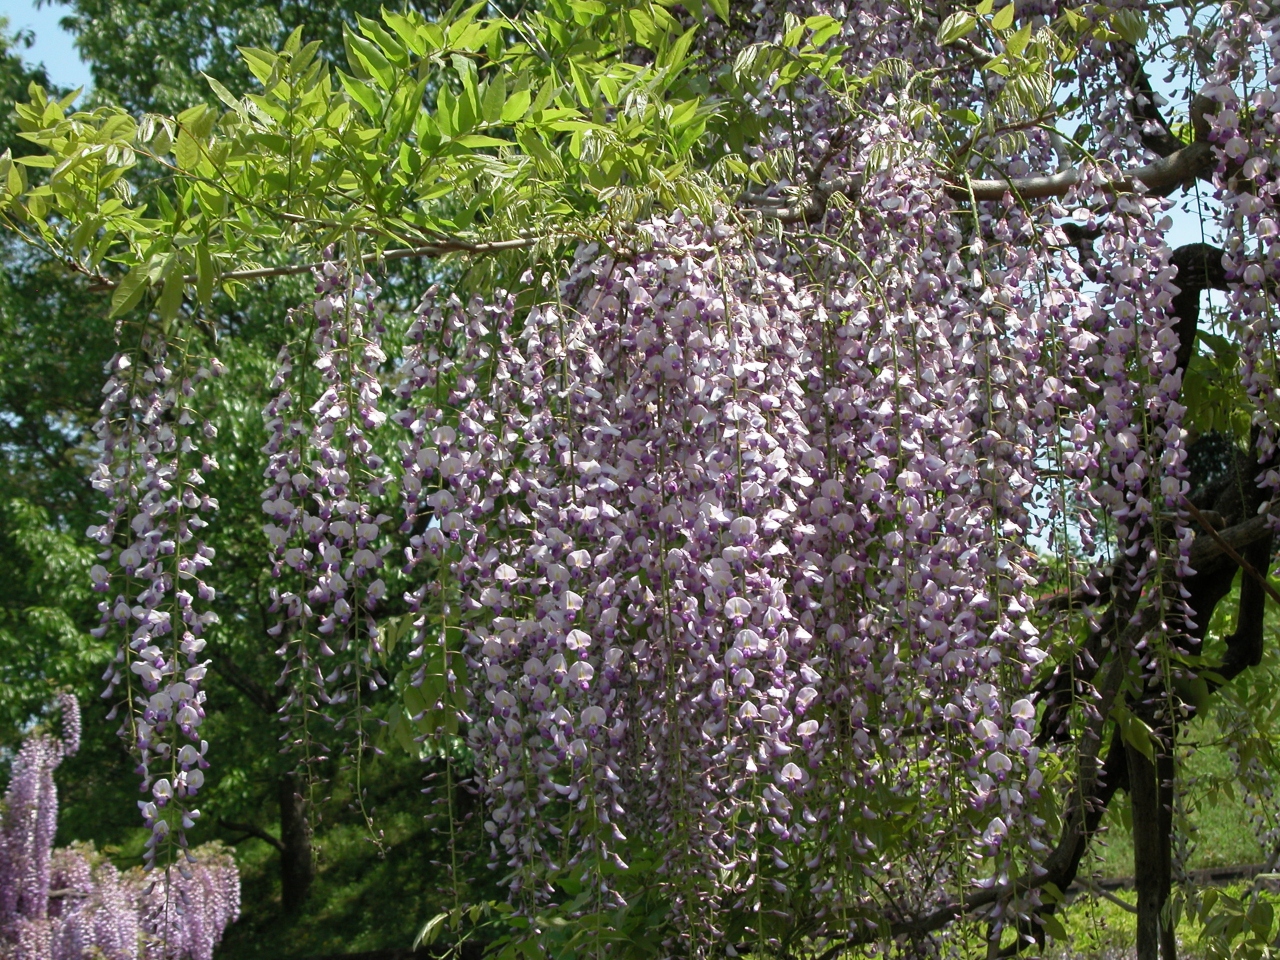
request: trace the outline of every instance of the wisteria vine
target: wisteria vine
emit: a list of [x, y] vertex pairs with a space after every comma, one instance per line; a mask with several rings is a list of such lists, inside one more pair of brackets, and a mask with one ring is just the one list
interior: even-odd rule
[[122, 350], [109, 361], [100, 419], [94, 429], [102, 456], [93, 474], [93, 486], [108, 499], [103, 523], [87, 531], [101, 549], [91, 572], [95, 590], [105, 595], [99, 606], [102, 621], [93, 634], [105, 637], [114, 627], [127, 635], [115, 662], [107, 669], [105, 699], [124, 686], [126, 717], [120, 730], [137, 752], [141, 789], [150, 796], [138, 804], [150, 832], [145, 859], [154, 866], [161, 847], [172, 842], [185, 849], [187, 832], [201, 813], [191, 802], [204, 784], [207, 743], [200, 737], [205, 696], [201, 688], [207, 669], [204, 632], [218, 617], [208, 606], [215, 593], [204, 578], [215, 554], [200, 535], [217, 503], [204, 490], [205, 476], [217, 463], [201, 448], [217, 434], [196, 403], [199, 385], [223, 370], [219, 359], [202, 360], [182, 341], [172, 343], [144, 329], [134, 350]]
[[387, 592], [379, 572], [391, 547], [380, 529], [391, 518], [377, 510], [388, 479], [383, 459], [372, 448], [370, 437], [387, 419], [380, 410], [383, 319], [374, 302], [379, 290], [368, 275], [353, 276], [333, 262], [317, 278], [317, 300], [311, 309], [292, 314], [293, 325], [304, 332], [299, 341], [280, 349], [280, 370], [271, 387], [279, 391], [264, 411], [270, 436], [262, 508], [268, 520], [263, 529], [272, 547], [273, 574], [283, 585], [273, 588], [271, 610], [280, 620], [267, 632], [283, 641], [278, 653], [287, 659], [281, 682], [289, 690], [282, 710], [293, 723], [284, 739], [303, 750], [302, 762], [314, 780], [313, 765], [325, 760], [329, 732], [315, 727], [314, 720], [326, 719], [337, 736], [349, 724], [355, 735], [337, 742], [349, 748], [358, 770], [368, 744], [370, 719], [362, 698], [386, 685], [373, 658], [380, 650], [374, 611]]
[[[1042, 121], [975, 127], [944, 165], [939, 130], [1017, 93], [1007, 71], [975, 86], [973, 50], [943, 44], [899, 3], [808, 4], [854, 37], [841, 66], [867, 81], [857, 104], [819, 80], [762, 85], [755, 104], [777, 124], [754, 156], [789, 158], [812, 173], [802, 217], [776, 200], [655, 215], [521, 276], [515, 288], [465, 300], [433, 287], [409, 321], [403, 356], [390, 361], [381, 346], [389, 322], [362, 260], [328, 254], [311, 305], [292, 311], [271, 390], [262, 503], [273, 577], [271, 634], [284, 660], [286, 742], [312, 777], [338, 752], [360, 770], [377, 725], [369, 700], [387, 685], [381, 611], [401, 577], [414, 636], [408, 679], [460, 733], [486, 805], [482, 831], [517, 908], [533, 914], [575, 884], [578, 913], [626, 908], [631, 863], [642, 857], [688, 942], [779, 946], [779, 917], [802, 918], [826, 945], [905, 940], [920, 948], [946, 921], [973, 919], [998, 951], [1007, 928], [1034, 941], [1054, 907], [1042, 890], [1070, 880], [1121, 777], [1136, 797], [1142, 747], [1156, 766], [1174, 758], [1181, 726], [1199, 709], [1175, 691], [1196, 670], [1206, 627], [1187, 587], [1196, 577], [1182, 386], [1189, 357], [1166, 199], [1129, 171], [1158, 155], [1150, 86], [1106, 64], [1121, 2], [1080, 13], [1082, 114], [1099, 132], [1064, 187], [1020, 197], [1014, 181], [1069, 160], [1067, 144]], [[196, 387], [218, 367], [149, 332], [110, 361], [94, 483], [110, 503], [95, 538], [102, 627], [128, 631], [107, 692], [126, 685], [153, 860], [172, 833], [183, 847], [204, 773], [202, 654], [211, 552], [198, 535], [210, 510]], [[1192, 134], [1217, 165], [1206, 172], [1223, 206], [1228, 309], [1256, 427], [1250, 451], [1267, 497], [1278, 490], [1275, 275], [1280, 257], [1280, 20], [1255, 3], [1230, 6]], [[803, 21], [760, 3], [754, 36], [765, 46]], [[1032, 2], [1013, 12], [1033, 27], [1054, 20], [1059, 5]], [[1007, 195], [973, 190], [994, 172], [1011, 183]], [[390, 492], [400, 495], [399, 541], [391, 530]], [[378, 439], [387, 418], [400, 429], [396, 442]]]

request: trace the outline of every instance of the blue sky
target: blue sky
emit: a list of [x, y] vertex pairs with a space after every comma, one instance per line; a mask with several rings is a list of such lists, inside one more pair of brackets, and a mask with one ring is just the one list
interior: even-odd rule
[[91, 81], [88, 69], [81, 61], [74, 47], [71, 35], [61, 29], [58, 22], [66, 13], [66, 7], [59, 3], [48, 3], [38, 10], [30, 0], [0, 0], [0, 14], [9, 20], [8, 33], [29, 28], [35, 35], [35, 44], [29, 49], [17, 51], [30, 63], [43, 62], [51, 81], [64, 87], [91, 86]]

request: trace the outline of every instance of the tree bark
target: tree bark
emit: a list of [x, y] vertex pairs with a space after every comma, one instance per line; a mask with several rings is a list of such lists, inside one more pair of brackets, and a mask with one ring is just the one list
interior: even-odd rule
[[306, 802], [300, 791], [296, 774], [282, 774], [278, 781], [281, 836], [281, 874], [282, 906], [285, 916], [297, 916], [305, 904], [314, 875], [311, 828], [307, 815]]
[[[1172, 850], [1174, 789], [1176, 773], [1175, 759], [1172, 753], [1172, 732], [1162, 744], [1162, 748], [1156, 757], [1158, 833], [1161, 841], [1160, 874], [1160, 899], [1162, 912], [1168, 903], [1172, 892]], [[1177, 948], [1175, 924], [1172, 915], [1168, 916], [1161, 921], [1159, 932], [1161, 960], [1177, 960]]]
[[1162, 905], [1162, 882], [1163, 843], [1160, 834], [1161, 821], [1155, 763], [1136, 747], [1126, 741], [1134, 853], [1134, 871], [1138, 913], [1136, 947], [1136, 960], [1160, 960], [1159, 922]]

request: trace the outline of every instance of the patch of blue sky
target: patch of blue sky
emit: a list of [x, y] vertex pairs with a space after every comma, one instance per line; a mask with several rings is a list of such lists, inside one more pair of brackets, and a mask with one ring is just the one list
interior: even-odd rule
[[86, 91], [93, 85], [89, 68], [81, 59], [75, 47], [72, 34], [62, 28], [59, 21], [70, 12], [65, 5], [49, 1], [38, 7], [32, 0], [0, 0], [0, 13], [8, 22], [7, 32], [11, 35], [18, 31], [29, 36], [32, 44], [28, 47], [18, 44], [16, 50], [29, 64], [43, 64], [50, 81], [57, 86], [68, 89], [83, 87]]

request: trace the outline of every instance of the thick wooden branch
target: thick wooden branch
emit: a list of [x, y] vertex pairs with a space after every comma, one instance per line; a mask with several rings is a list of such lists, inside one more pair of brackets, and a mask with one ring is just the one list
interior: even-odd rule
[[242, 823], [219, 818], [219, 825], [226, 829], [244, 833], [248, 837], [253, 837], [264, 841], [276, 848], [279, 852], [284, 853], [286, 849], [283, 842], [263, 829], [252, 824]]
[[[1209, 536], [1252, 580], [1256, 589], [1263, 592], [1280, 605], [1280, 594], [1269, 583], [1264, 575], [1247, 559], [1238, 552], [1226, 539], [1207, 523], [1201, 512], [1188, 500], [1184, 500], [1186, 507], [1205, 528]], [[1258, 540], [1245, 546], [1251, 552], [1257, 549], [1258, 544], [1265, 544], [1264, 559], [1269, 558], [1270, 546], [1270, 527], [1268, 523], [1261, 528], [1267, 532]], [[1256, 519], [1268, 519], [1264, 516]]]
[[[1144, 147], [1162, 157], [1170, 155], [1180, 149], [1183, 144], [1173, 135], [1170, 125], [1161, 112], [1156, 102], [1157, 95], [1152, 86], [1136, 46], [1123, 40], [1112, 42], [1112, 48], [1116, 55], [1117, 67], [1126, 84], [1135, 95], [1132, 107], [1135, 116], [1144, 122], [1140, 135]], [[1157, 131], [1148, 130], [1148, 126], [1155, 126]]]
[[1128, 759], [1135, 881], [1138, 919], [1136, 941], [1137, 960], [1159, 960], [1159, 918], [1163, 903], [1161, 879], [1162, 847], [1168, 838], [1160, 836], [1159, 796], [1155, 763], [1136, 746], [1130, 743], [1125, 745]]
[[1280, 515], [1280, 505], [1274, 505], [1270, 513], [1252, 517], [1248, 520], [1220, 531], [1212, 531], [1212, 535], [1200, 535], [1193, 541], [1189, 557], [1190, 566], [1197, 571], [1224, 556], [1237, 561], [1239, 552], [1270, 535], [1271, 515]]
[[[1169, 136], [1149, 147], [1162, 156], [1150, 164], [1123, 173], [1108, 185], [1115, 191], [1131, 191], [1140, 183], [1148, 195], [1163, 196], [1198, 179], [1207, 179], [1215, 162], [1208, 138], [1209, 130], [1205, 114], [1214, 106], [1207, 98], [1197, 95], [1192, 101], [1189, 113], [1196, 142], [1172, 151], [1174, 141]], [[992, 180], [976, 180], [952, 183], [947, 188], [949, 194], [958, 200], [1000, 201], [1007, 192], [1026, 199], [1044, 198], [1064, 195], [1079, 182], [1080, 172], [1070, 167], [1050, 175]]]
[[1224, 252], [1221, 248], [1203, 243], [1181, 245], [1172, 252], [1171, 262], [1178, 270], [1177, 282], [1179, 291], [1172, 299], [1172, 313], [1177, 319], [1176, 333], [1179, 339], [1177, 366], [1185, 371], [1193, 353], [1198, 325], [1201, 295], [1204, 290], [1227, 290], [1226, 272], [1222, 262]]
[[[1110, 189], [1126, 192], [1134, 190], [1136, 185], [1141, 184], [1149, 196], [1164, 196], [1209, 174], [1214, 162], [1211, 145], [1206, 142], [1196, 142], [1144, 166], [1125, 172], [1107, 185]], [[950, 183], [946, 189], [951, 196], [960, 200], [999, 201], [1008, 193], [1027, 199], [1063, 196], [1080, 182], [1080, 171], [1074, 167], [1049, 175], [999, 180], [972, 180], [965, 183]]]

